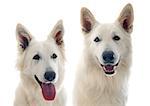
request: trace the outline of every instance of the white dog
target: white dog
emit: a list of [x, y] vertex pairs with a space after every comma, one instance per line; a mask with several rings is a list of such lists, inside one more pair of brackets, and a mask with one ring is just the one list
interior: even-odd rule
[[14, 106], [65, 106], [65, 95], [64, 90], [62, 86], [62, 82], [64, 78], [64, 59], [65, 61], [64, 52], [64, 46], [63, 39], [64, 31], [61, 19], [55, 26], [53, 30], [48, 37], [46, 41], [42, 42], [39, 42], [35, 40], [33, 36], [20, 24], [17, 25], [16, 30], [16, 36], [18, 43], [19, 54], [17, 64], [17, 66], [20, 71], [21, 82], [16, 92], [16, 96], [14, 104]]
[[117, 20], [113, 23], [107, 24], [103, 24], [96, 21], [94, 17], [90, 11], [86, 8], [82, 8], [81, 11], [81, 21], [82, 31], [84, 35], [84, 49], [79, 66], [78, 67], [77, 73], [77, 77], [75, 81], [74, 94], [74, 102], [75, 106], [125, 106], [127, 98], [127, 83], [129, 75], [129, 70], [131, 63], [131, 39], [130, 35], [132, 31], [133, 25], [133, 18], [134, 20], [133, 9], [131, 5], [132, 4], [127, 4], [123, 9], [120, 15]]

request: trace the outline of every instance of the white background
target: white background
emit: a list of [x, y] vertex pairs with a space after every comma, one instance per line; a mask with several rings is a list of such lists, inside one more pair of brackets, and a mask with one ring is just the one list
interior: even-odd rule
[[44, 40], [52, 29], [54, 25], [59, 19], [63, 19], [64, 22], [65, 32], [64, 38], [66, 46], [66, 57], [67, 61], [66, 66], [66, 77], [65, 84], [67, 91], [69, 95], [68, 100], [68, 106], [72, 106], [71, 103], [71, 99], [75, 66], [79, 58], [80, 53], [82, 48], [82, 35], [80, 31], [80, 7], [84, 6], [89, 8], [95, 16], [99, 22], [113, 22], [118, 16], [122, 8], [129, 2], [133, 4], [135, 15], [134, 26], [134, 30], [132, 34], [133, 48], [133, 62], [131, 70], [131, 74], [129, 82], [129, 96], [127, 106], [150, 106], [150, 67], [149, 69], [150, 63], [150, 20], [150, 3], [146, 0], [0, 0], [0, 74], [0, 106], [12, 106], [15, 94], [15, 90], [19, 82], [19, 72], [15, 67], [17, 56], [17, 44], [15, 36], [15, 29], [17, 22], [21, 23], [26, 26], [29, 30], [36, 38], [40, 40]]

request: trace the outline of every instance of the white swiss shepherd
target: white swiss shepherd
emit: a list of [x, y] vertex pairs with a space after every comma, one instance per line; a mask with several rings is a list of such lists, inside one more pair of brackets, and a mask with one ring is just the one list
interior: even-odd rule
[[130, 35], [132, 31], [133, 25], [133, 20], [134, 18], [132, 5], [131, 4], [127, 4], [123, 9], [116, 21], [114, 23], [106, 24], [99, 23], [94, 17], [90, 11], [86, 8], [82, 8], [81, 11], [81, 22], [82, 30], [84, 37], [84, 48], [80, 63], [79, 64], [76, 77], [74, 91], [74, 106], [125, 106], [127, 98], [127, 85], [129, 74], [129, 70], [131, 63], [131, 37]]
[[64, 29], [61, 20], [57, 22], [57, 23], [52, 31], [48, 36], [47, 40], [46, 41], [42, 41], [40, 42], [35, 40], [35, 39], [25, 28], [25, 27], [20, 24], [17, 25], [16, 30], [16, 36], [18, 43], [19, 57], [18, 55], [17, 67], [20, 71], [20, 75], [21, 81], [18, 88], [16, 92], [16, 97], [14, 102], [14, 106], [65, 106], [65, 95], [64, 90], [62, 86], [62, 84], [64, 77], [64, 59], [65, 61], [64, 52], [64, 45], [63, 41]]

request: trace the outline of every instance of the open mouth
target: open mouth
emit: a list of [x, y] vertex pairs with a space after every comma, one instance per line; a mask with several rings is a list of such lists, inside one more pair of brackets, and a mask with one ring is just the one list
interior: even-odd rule
[[106, 75], [113, 75], [117, 72], [115, 70], [119, 63], [119, 61], [117, 64], [113, 65], [110, 64], [104, 65], [101, 64], [102, 67]]
[[54, 100], [55, 99], [56, 91], [54, 84], [53, 84], [49, 82], [50, 83], [40, 81], [36, 75], [34, 76], [36, 81], [37, 81], [40, 86], [41, 87], [43, 96], [45, 100]]

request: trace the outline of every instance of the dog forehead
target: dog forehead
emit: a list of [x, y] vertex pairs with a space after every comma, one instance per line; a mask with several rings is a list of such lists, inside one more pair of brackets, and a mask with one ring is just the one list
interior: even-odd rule
[[50, 52], [56, 51], [57, 46], [56, 45], [53, 41], [49, 42], [51, 41], [35, 41], [31, 43], [29, 50], [33, 52], [45, 53]]
[[97, 26], [95, 30], [95, 32], [101, 36], [110, 36], [115, 33], [118, 33], [119, 29], [115, 26], [117, 25], [111, 24], [101, 24]]

